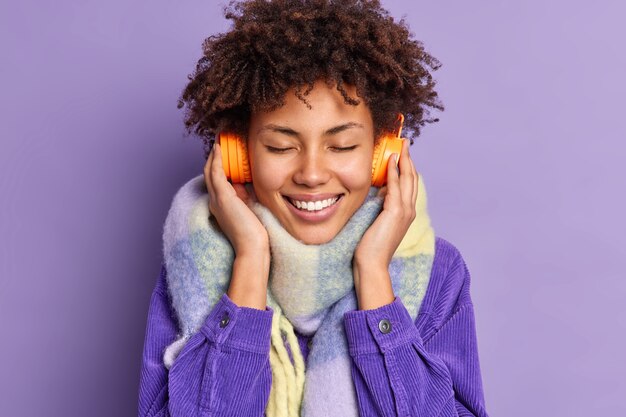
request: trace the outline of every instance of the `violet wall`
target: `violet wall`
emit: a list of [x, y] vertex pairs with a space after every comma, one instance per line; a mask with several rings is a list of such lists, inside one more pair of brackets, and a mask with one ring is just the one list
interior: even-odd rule
[[[411, 152], [429, 190], [429, 207], [436, 233], [460, 248], [471, 272], [482, 371], [488, 410], [492, 416], [604, 416], [625, 414], [626, 288], [624, 261], [626, 257], [624, 184], [626, 67], [622, 2], [542, 1], [425, 2], [390, 0], [383, 1], [395, 17], [405, 16], [417, 38], [444, 64], [436, 74], [445, 109], [438, 124], [427, 126]], [[200, 140], [183, 136], [182, 115], [175, 103], [201, 52], [201, 40], [227, 28], [219, 3], [211, 1], [38, 2], [27, 0], [0, 4], [0, 358], [0, 416], [136, 416], [137, 389], [148, 302], [159, 271], [162, 225], [175, 190], [204, 167]]]

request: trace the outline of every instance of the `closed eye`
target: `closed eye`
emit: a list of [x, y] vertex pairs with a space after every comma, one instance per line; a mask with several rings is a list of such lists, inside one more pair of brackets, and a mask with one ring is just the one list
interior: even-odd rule
[[[270, 152], [275, 153], [284, 153], [289, 151], [294, 148], [280, 148], [266, 145], [266, 149]], [[333, 147], [329, 148], [337, 152], [345, 152], [350, 151], [355, 149], [359, 145], [351, 145], [353, 146], [345, 147]]]
[[354, 146], [344, 147], [334, 147], [330, 148], [332, 149], [339, 152], [344, 152], [353, 150], [359, 145], [352, 145]]
[[288, 151], [293, 148], [279, 148], [270, 146], [266, 146], [266, 148], [269, 152], [276, 153], [284, 153]]

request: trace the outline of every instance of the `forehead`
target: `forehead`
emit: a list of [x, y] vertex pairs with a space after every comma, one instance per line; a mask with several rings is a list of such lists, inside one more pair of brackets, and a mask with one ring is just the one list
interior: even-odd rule
[[299, 126], [313, 128], [319, 128], [352, 122], [361, 124], [367, 127], [372, 127], [372, 117], [371, 112], [365, 101], [357, 96], [355, 86], [344, 85], [344, 88], [350, 97], [361, 102], [357, 105], [348, 104], [336, 86], [328, 86], [324, 81], [317, 81], [307, 95], [302, 95], [306, 103], [297, 96], [295, 88], [289, 89], [284, 98], [284, 105], [274, 110], [253, 112], [251, 116], [251, 129], [259, 129], [267, 123], [277, 123], [292, 126]]

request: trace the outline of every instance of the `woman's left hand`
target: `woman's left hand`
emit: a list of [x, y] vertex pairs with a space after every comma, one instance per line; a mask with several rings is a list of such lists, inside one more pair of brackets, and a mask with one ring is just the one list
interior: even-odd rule
[[359, 303], [359, 309], [373, 309], [390, 303], [395, 299], [388, 270], [391, 260], [416, 215], [415, 208], [418, 190], [418, 175], [410, 157], [408, 141], [404, 139], [403, 148], [398, 165], [399, 173], [394, 162], [397, 154], [393, 155], [388, 165], [387, 172], [387, 184], [379, 191], [384, 197], [383, 209], [374, 222], [368, 229], [355, 249], [353, 260], [353, 272], [356, 292]]

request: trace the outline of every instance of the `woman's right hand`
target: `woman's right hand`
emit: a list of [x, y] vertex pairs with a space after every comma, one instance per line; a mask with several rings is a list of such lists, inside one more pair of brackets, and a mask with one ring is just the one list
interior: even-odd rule
[[250, 196], [243, 184], [232, 184], [228, 181], [223, 168], [220, 144], [215, 143], [204, 168], [204, 177], [209, 196], [209, 207], [210, 211], [217, 221], [223, 233], [227, 236], [237, 255], [252, 250], [257, 251], [264, 248], [269, 248], [269, 238], [266, 230], [258, 218], [248, 206], [255, 201], [254, 195]]
[[255, 201], [255, 194], [249, 195], [243, 184], [232, 184], [228, 181], [224, 172], [220, 146], [216, 142], [207, 160], [204, 170], [204, 177], [209, 197], [209, 210], [216, 219], [221, 230], [226, 235], [234, 249], [235, 253], [231, 279], [227, 295], [237, 305], [264, 310], [266, 306], [267, 288], [270, 260], [269, 238], [266, 229], [248, 205]]

